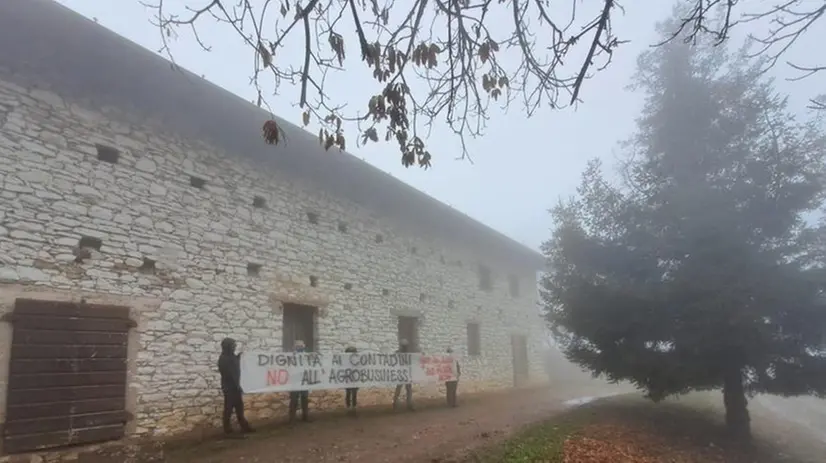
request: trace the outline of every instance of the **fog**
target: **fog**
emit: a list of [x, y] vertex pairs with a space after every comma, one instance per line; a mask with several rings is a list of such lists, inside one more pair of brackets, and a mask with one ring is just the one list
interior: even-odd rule
[[[546, 367], [551, 386], [580, 387], [586, 397], [640, 390], [659, 400], [713, 391], [729, 427], [748, 434], [749, 420], [786, 422], [793, 433], [809, 433], [826, 443], [826, 402], [815, 397], [826, 394], [826, 270], [826, 229], [820, 222], [826, 203], [826, 111], [811, 109], [811, 100], [826, 92], [826, 70], [800, 80], [792, 62], [822, 67], [816, 59], [826, 40], [826, 21], [820, 19], [771, 67], [740, 49], [749, 36], [769, 33], [770, 21], [737, 26], [723, 46], [708, 37], [687, 43], [677, 39], [657, 48], [677, 22], [669, 2], [636, 2], [616, 17], [614, 25], [624, 41], [609, 67], [584, 82], [580, 104], [562, 109], [540, 108], [530, 119], [519, 105], [492, 111], [485, 136], [466, 140], [472, 160], [456, 160], [463, 148], [457, 135], [440, 123], [426, 137], [435, 148], [432, 169], [404, 168], [392, 144], [349, 145], [351, 153], [546, 256], [549, 264], [540, 280], [539, 308], [555, 333], [547, 348]], [[206, 53], [196, 36], [181, 36], [172, 47], [179, 64], [246, 99], [257, 98], [248, 81], [251, 57], [232, 29], [208, 22], [199, 32], [212, 49]], [[163, 42], [141, 3], [62, 0], [63, 4], [147, 48], [157, 50]], [[330, 93], [350, 95], [347, 102], [360, 106], [372, 92], [362, 75], [346, 73], [328, 84]], [[272, 98], [273, 111], [296, 123], [300, 118], [293, 92]]]

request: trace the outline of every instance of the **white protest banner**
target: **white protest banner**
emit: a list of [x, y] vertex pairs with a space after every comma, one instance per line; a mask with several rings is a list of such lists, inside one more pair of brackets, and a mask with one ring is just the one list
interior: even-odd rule
[[450, 355], [425, 355], [417, 353], [335, 353], [331, 354], [309, 353], [289, 353], [249, 352], [241, 355], [241, 385], [246, 393], [257, 393], [371, 387], [393, 387], [399, 384], [449, 381], [456, 378], [455, 359]]

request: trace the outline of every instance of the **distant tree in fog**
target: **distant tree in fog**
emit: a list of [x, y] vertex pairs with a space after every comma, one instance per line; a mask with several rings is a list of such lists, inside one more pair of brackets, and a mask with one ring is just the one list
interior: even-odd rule
[[[771, 82], [761, 78], [760, 66], [703, 43], [692, 46], [678, 40], [641, 55], [635, 83], [648, 96], [634, 136], [625, 146], [627, 155], [620, 166], [621, 181], [613, 184], [605, 178], [599, 161], [590, 163], [575, 197], [552, 210], [557, 229], [543, 247], [551, 268], [541, 285], [546, 317], [568, 359], [612, 380], [629, 380], [655, 400], [699, 390], [722, 389], [728, 427], [736, 436], [750, 436], [747, 396], [756, 393], [795, 395], [826, 394], [826, 304], [824, 298], [823, 252], [826, 234], [807, 226], [801, 217], [820, 206], [824, 196], [824, 162], [826, 139], [817, 122], [798, 120], [786, 111], [785, 99], [774, 92]], [[673, 23], [664, 25], [663, 31], [673, 30]]]

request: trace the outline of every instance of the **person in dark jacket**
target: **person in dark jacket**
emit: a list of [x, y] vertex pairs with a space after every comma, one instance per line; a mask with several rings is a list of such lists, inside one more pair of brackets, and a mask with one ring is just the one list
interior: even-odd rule
[[[458, 384], [459, 378], [461, 374], [460, 365], [458, 361], [454, 359], [455, 371], [456, 375], [455, 380], [445, 382], [447, 394], [447, 402], [448, 406], [453, 407], [458, 407], [457, 398], [457, 394]], [[453, 352], [452, 348], [448, 348], [447, 351], [448, 355], [453, 356]]]
[[[401, 393], [402, 387], [404, 387], [406, 395], [406, 401], [407, 409], [413, 411], [412, 390], [412, 383], [407, 383], [405, 384], [398, 384], [395, 389], [393, 397], [393, 408], [396, 409], [399, 397]], [[412, 353], [408, 342], [406, 339], [401, 339], [399, 343], [399, 348], [396, 353]]]
[[[309, 421], [309, 391], [304, 390], [302, 391], [290, 391], [289, 412], [289, 421], [294, 422], [296, 418], [299, 402], [302, 412], [302, 421]], [[299, 353], [303, 353], [307, 350], [303, 340], [296, 340], [294, 346], [294, 352]]]
[[[357, 400], [358, 388], [346, 388], [345, 393], [345, 397], [346, 409], [351, 409], [354, 413], [357, 406]], [[345, 348], [345, 353], [356, 353], [357, 349], [352, 346]]]
[[245, 418], [244, 414], [243, 391], [240, 384], [240, 354], [235, 354], [236, 342], [233, 338], [225, 338], [221, 343], [222, 352], [218, 361], [218, 367], [221, 378], [221, 386], [224, 398], [223, 421], [223, 427], [225, 434], [232, 434], [231, 417], [234, 411], [240, 427], [244, 433], [249, 433], [254, 432]]

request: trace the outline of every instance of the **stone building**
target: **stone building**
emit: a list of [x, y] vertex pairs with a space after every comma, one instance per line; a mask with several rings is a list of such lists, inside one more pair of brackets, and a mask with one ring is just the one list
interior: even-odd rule
[[[325, 152], [313, 135], [283, 121], [287, 139], [276, 147], [263, 144], [260, 129], [267, 115], [245, 101], [189, 73], [173, 70], [167, 61], [49, 0], [9, 0], [0, 3], [0, 315], [0, 423], [4, 432], [0, 454], [131, 437], [170, 437], [216, 424], [220, 394], [215, 366], [221, 338], [232, 335], [245, 349], [280, 348], [300, 336], [316, 351], [339, 351], [351, 344], [364, 350], [392, 351], [402, 335], [430, 353], [454, 347], [464, 364], [462, 391], [502, 388], [543, 380], [540, 352], [543, 323], [536, 307], [535, 272], [544, 265], [540, 255], [348, 154]], [[252, 418], [266, 419], [283, 413], [283, 396], [248, 397]], [[312, 393], [315, 409], [340, 406], [340, 393]], [[386, 401], [385, 391], [366, 391], [366, 401]]]

